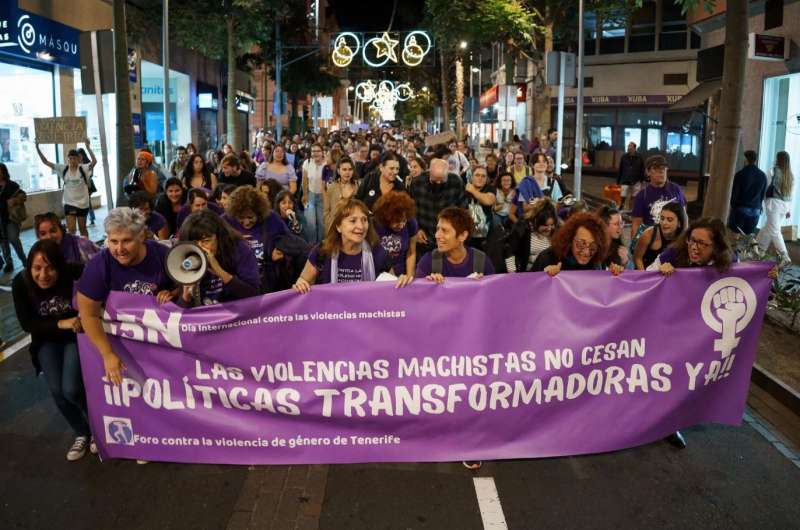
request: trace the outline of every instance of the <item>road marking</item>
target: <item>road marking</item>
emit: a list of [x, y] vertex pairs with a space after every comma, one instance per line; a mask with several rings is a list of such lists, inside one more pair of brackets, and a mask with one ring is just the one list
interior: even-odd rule
[[507, 524], [503, 512], [494, 480], [492, 477], [476, 477], [473, 479], [484, 529], [499, 530], [507, 530]]
[[27, 347], [31, 344], [31, 336], [28, 334], [22, 339], [10, 345], [4, 350], [0, 352], [0, 362], [4, 361], [20, 350]]

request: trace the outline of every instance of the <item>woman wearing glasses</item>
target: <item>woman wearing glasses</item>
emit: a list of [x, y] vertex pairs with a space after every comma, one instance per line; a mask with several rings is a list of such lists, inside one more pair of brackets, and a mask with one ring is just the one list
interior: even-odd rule
[[712, 266], [720, 273], [727, 271], [733, 260], [733, 253], [727, 237], [726, 227], [720, 220], [711, 218], [702, 218], [691, 224], [688, 231], [679, 238], [655, 259], [653, 263], [648, 266], [646, 270], [650, 271], [657, 270], [666, 276], [670, 276], [676, 268]]
[[[571, 215], [562, 227], [553, 236], [550, 248], [541, 252], [534, 263], [531, 270], [535, 272], [543, 271], [552, 277], [556, 276], [561, 270], [601, 270], [610, 245], [610, 239], [606, 231], [604, 222], [595, 214], [583, 212]], [[615, 276], [622, 271], [622, 267], [612, 264], [609, 268]]]

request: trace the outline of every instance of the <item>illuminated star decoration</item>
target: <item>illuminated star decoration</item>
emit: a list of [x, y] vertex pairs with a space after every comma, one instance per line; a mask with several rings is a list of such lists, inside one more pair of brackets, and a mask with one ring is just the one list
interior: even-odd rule
[[395, 63], [398, 61], [395, 49], [399, 42], [398, 40], [391, 39], [388, 32], [384, 32], [379, 39], [372, 39], [371, 42], [375, 47], [377, 49], [376, 58], [386, 57], [391, 61]]

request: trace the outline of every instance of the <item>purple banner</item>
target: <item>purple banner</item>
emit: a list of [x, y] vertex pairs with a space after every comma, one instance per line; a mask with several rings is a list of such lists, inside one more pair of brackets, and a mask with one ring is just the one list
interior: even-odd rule
[[93, 431], [103, 457], [208, 463], [261, 464], [480, 460], [560, 456], [610, 451], [656, 441], [678, 429], [704, 422], [740, 424], [769, 288], [768, 264], [744, 264], [721, 276], [711, 268], [679, 270], [669, 279], [657, 273], [624, 272], [619, 278], [605, 272], [563, 272], [553, 279], [542, 273], [492, 276], [481, 280], [449, 279], [441, 286], [420, 279], [400, 291], [387, 283], [316, 286], [305, 296], [291, 291], [187, 311], [173, 305], [157, 306], [153, 298], [115, 292], [108, 301], [106, 325], [114, 350], [127, 366], [124, 383], [116, 388], [105, 381], [101, 357], [83, 335], [79, 343]]

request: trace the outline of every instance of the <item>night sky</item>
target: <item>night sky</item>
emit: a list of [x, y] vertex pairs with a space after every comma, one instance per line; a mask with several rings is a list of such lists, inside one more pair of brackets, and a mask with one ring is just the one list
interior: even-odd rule
[[[380, 0], [369, 2], [362, 0], [329, 0], [329, 4], [333, 10], [341, 30], [368, 32], [373, 31], [377, 32], [386, 30], [391, 19], [394, 4], [392, 0]], [[394, 18], [392, 29], [398, 31], [416, 29], [420, 29], [424, 15], [424, 0], [397, 0], [397, 11]]]

